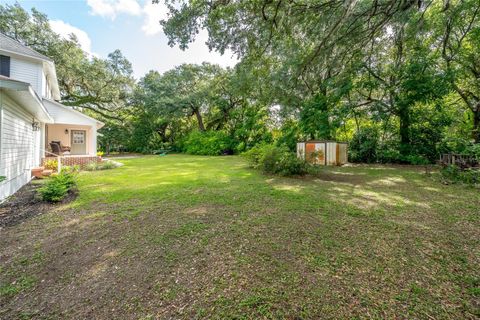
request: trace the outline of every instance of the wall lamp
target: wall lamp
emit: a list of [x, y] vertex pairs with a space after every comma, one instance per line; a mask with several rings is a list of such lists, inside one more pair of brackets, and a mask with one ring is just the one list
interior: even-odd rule
[[33, 121], [32, 124], [32, 130], [35, 131], [39, 131], [40, 129], [40, 123], [35, 121]]
[[64, 131], [67, 136], [69, 134], [69, 130], [68, 129], [64, 129], [66, 130]]

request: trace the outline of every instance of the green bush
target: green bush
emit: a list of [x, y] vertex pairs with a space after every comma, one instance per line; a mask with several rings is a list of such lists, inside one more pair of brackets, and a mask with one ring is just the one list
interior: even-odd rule
[[92, 162], [85, 166], [85, 170], [88, 171], [93, 171], [102, 170], [113, 169], [119, 166], [114, 162], [112, 161], [103, 161], [98, 163]]
[[80, 166], [78, 165], [74, 165], [72, 166], [62, 166], [62, 170], [61, 168], [62, 173], [76, 173], [80, 171]]
[[117, 168], [118, 166], [115, 162], [111, 161], [103, 161], [100, 166], [102, 168], [99, 170], [105, 170]]
[[229, 154], [233, 153], [234, 148], [233, 147], [234, 144], [232, 139], [225, 133], [221, 131], [207, 131], [203, 132], [197, 131], [192, 131], [184, 140], [182, 144], [183, 151], [189, 154], [202, 155], [214, 155]]
[[475, 156], [475, 157], [479, 162], [480, 160], [480, 143], [476, 144], [472, 144], [466, 147], [465, 152], [466, 154]]
[[476, 184], [480, 184], [480, 170], [471, 168], [462, 171], [458, 166], [453, 165], [449, 165], [442, 169], [440, 173], [444, 181], [450, 183], [455, 183], [459, 182], [472, 185]]
[[351, 142], [350, 143], [348, 148], [349, 152], [349, 160], [352, 162], [360, 162], [371, 163], [377, 161], [377, 153], [379, 141], [379, 134], [377, 129], [373, 127], [365, 127], [355, 133]]
[[4, 176], [0, 176], [0, 182], [4, 182], [2, 181], [6, 180], [6, 177]]
[[58, 202], [62, 200], [67, 194], [76, 184], [76, 179], [74, 173], [69, 173], [63, 172], [59, 174], [51, 177], [46, 181], [45, 185], [38, 189], [41, 196], [42, 200], [50, 202]]
[[84, 167], [86, 171], [94, 171], [98, 170], [98, 166], [97, 163], [93, 162], [91, 163], [89, 163]]
[[307, 173], [307, 166], [305, 162], [297, 158], [295, 154], [290, 151], [286, 146], [279, 147], [272, 145], [258, 145], [243, 154], [249, 163], [253, 168], [259, 169], [266, 173], [284, 175], [282, 176], [303, 175]]
[[418, 155], [409, 155], [405, 157], [405, 162], [406, 162], [413, 165], [426, 165], [430, 163], [430, 161], [426, 158], [424, 156]]

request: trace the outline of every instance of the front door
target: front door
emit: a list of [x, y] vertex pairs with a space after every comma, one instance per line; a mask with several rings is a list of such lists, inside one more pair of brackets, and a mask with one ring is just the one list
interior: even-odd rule
[[71, 130], [71, 154], [76, 155], [82, 155], [86, 154], [86, 131], [84, 130]]

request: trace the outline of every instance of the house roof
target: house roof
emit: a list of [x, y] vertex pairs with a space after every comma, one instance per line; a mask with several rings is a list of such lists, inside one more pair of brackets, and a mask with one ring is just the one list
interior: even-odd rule
[[72, 118], [66, 115], [66, 113], [70, 115], [78, 118], [79, 117], [85, 121], [90, 124], [95, 124], [97, 129], [101, 128], [105, 125], [104, 123], [70, 107], [49, 99], [43, 98], [43, 101], [47, 109], [54, 119], [55, 123], [78, 124], [85, 124], [83, 123], [75, 123]]
[[4, 76], [0, 76], [0, 88], [6, 91], [15, 101], [19, 103], [21, 107], [25, 109], [39, 120], [46, 123], [54, 123], [53, 119], [48, 112], [43, 104], [41, 99], [33, 89], [30, 84], [22, 81], [14, 80]]
[[0, 50], [2, 50], [29, 57], [32, 58], [51, 62], [53, 60], [44, 55], [39, 53], [36, 51], [22, 44], [18, 41], [13, 39], [6, 35], [0, 32]]
[[43, 69], [51, 87], [54, 99], [59, 100], [60, 98], [60, 92], [54, 64], [53, 60], [46, 56], [41, 54], [16, 40], [11, 38], [3, 33], [0, 33], [0, 50], [17, 55], [41, 61], [43, 65]]

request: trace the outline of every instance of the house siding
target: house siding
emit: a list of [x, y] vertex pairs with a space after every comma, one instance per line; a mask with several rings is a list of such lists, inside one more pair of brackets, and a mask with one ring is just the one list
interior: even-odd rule
[[0, 200], [12, 194], [31, 179], [31, 168], [39, 164], [40, 160], [39, 144], [41, 131], [34, 132], [32, 129], [32, 121], [33, 117], [22, 109], [2, 92], [0, 92], [1, 123], [0, 132], [0, 175], [6, 176], [7, 180], [0, 184]]
[[11, 56], [10, 75], [11, 79], [17, 80], [28, 83], [32, 86], [35, 91], [39, 96], [43, 93], [42, 82], [43, 66], [41, 62], [29, 61], [29, 60], [17, 58], [16, 56]]

